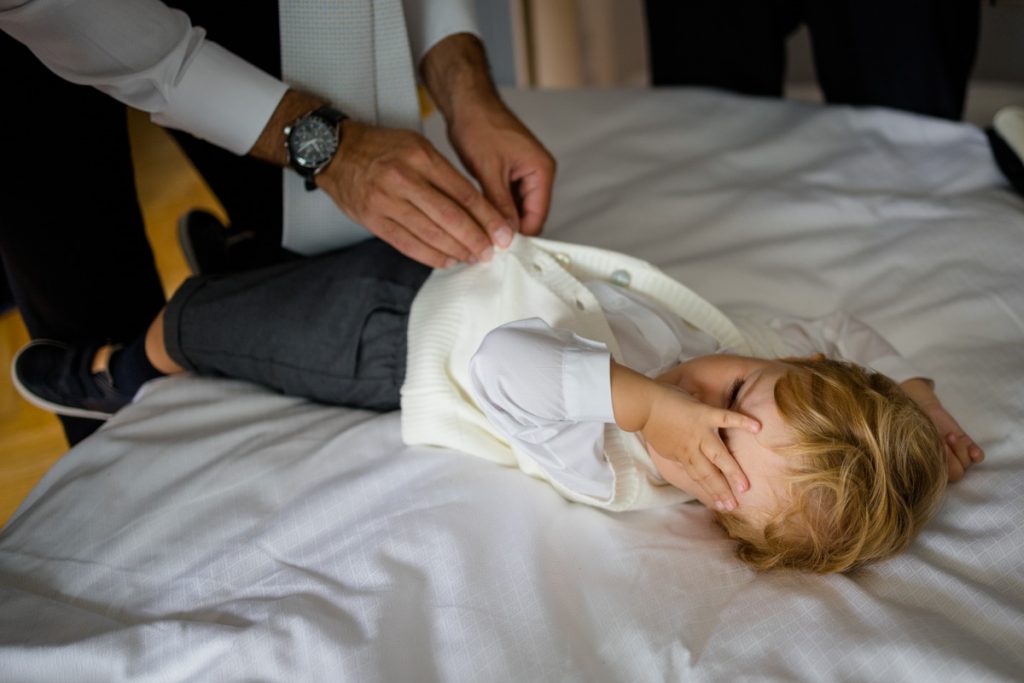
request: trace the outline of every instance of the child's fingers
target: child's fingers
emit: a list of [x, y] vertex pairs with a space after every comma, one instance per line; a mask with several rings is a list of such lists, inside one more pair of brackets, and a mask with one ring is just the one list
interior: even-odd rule
[[[749, 481], [741, 468], [716, 432], [714, 437], [706, 445], [702, 443], [702, 449], [710, 461], [720, 470], [730, 483], [730, 499], [733, 492], [742, 493], [750, 489]], [[759, 421], [737, 412], [725, 410], [717, 410], [715, 417], [718, 421], [718, 429], [725, 429], [734, 428], [756, 433], [760, 432], [761, 426]]]
[[948, 482], [956, 482], [963, 478], [965, 470], [962, 464], [950, 448], [947, 447], [946, 451], [947, 459]]
[[[700, 453], [689, 460], [688, 474], [706, 491], [717, 509], [721, 511], [728, 511], [736, 508], [736, 503], [731, 489], [725, 477], [720, 470], [706, 453], [702, 443]], [[721, 456], [717, 456], [720, 461]]]
[[740, 428], [755, 434], [760, 431], [761, 425], [759, 421], [743, 414], [726, 410], [716, 410], [715, 420], [718, 428]]
[[960, 480], [971, 466], [984, 458], [984, 453], [973, 441], [969, 436], [961, 432], [952, 432], [946, 435], [945, 445], [950, 483]]
[[969, 459], [969, 464], [973, 464], [984, 460], [984, 451], [965, 433], [960, 432], [957, 436], [958, 442], [962, 443], [964, 451]]
[[716, 432], [712, 438], [701, 444], [701, 450], [712, 464], [722, 473], [730, 487], [730, 498], [734, 493], [743, 493], [749, 489], [749, 482], [738, 462], [722, 441]]
[[962, 433], [951, 433], [947, 435], [947, 443], [965, 470], [973, 463], [969, 455], [969, 447], [971, 444], [969, 437]]

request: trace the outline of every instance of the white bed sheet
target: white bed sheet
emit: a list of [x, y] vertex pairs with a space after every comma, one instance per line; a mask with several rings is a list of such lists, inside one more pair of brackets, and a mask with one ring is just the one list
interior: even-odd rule
[[398, 417], [317, 406], [238, 382], [185, 377], [153, 382], [138, 400], [56, 464], [0, 535], [0, 680], [536, 681], [775, 680], [1019, 680], [1024, 674], [1024, 287], [1024, 202], [1005, 188], [978, 129], [901, 114], [746, 99], [701, 90], [508, 93], [512, 104], [558, 157], [560, 167], [548, 236], [614, 248], [652, 261], [722, 306], [750, 305], [811, 316], [842, 307], [868, 321], [937, 380], [940, 397], [988, 452], [988, 459], [951, 490], [938, 516], [906, 554], [851, 576], [757, 575], [731, 557], [731, 546], [697, 506], [614, 515], [566, 502], [546, 485], [478, 459], [443, 450], [402, 447]]

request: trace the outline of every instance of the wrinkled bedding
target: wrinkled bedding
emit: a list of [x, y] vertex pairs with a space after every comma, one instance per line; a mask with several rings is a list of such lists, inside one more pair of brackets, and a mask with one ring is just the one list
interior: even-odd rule
[[[730, 544], [699, 505], [613, 515], [565, 501], [543, 483], [462, 453], [402, 446], [397, 413], [379, 414], [314, 405], [237, 381], [183, 377], [154, 381], [133, 404], [57, 462], [0, 534], [0, 679], [14, 681], [429, 681], [892, 680], [1009, 681], [1024, 676], [1024, 243], [1024, 200], [1010, 192], [991, 160], [983, 134], [974, 127], [877, 109], [857, 110], [744, 98], [704, 90], [507, 92], [510, 103], [556, 155], [560, 169], [547, 236], [621, 250], [659, 265], [718, 305], [755, 307], [811, 316], [842, 308], [869, 322], [936, 381], [939, 396], [989, 456], [952, 488], [938, 516], [905, 554], [847, 577], [752, 572], [732, 557]], [[435, 119], [429, 131], [440, 142], [445, 135]]]

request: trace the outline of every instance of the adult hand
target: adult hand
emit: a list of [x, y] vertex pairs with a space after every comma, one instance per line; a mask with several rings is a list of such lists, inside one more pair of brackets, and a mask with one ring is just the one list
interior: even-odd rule
[[[493, 252], [492, 244], [510, 241], [512, 228], [491, 203], [422, 136], [412, 131], [380, 128], [347, 119], [342, 124], [341, 145], [333, 160], [316, 178], [318, 185], [352, 218], [408, 256], [433, 267], [448, 267], [459, 261], [488, 260]], [[282, 166], [288, 163], [283, 130], [301, 116], [322, 106], [322, 100], [288, 89], [250, 151], [251, 156]]]
[[467, 170], [478, 180], [485, 196], [518, 230], [527, 235], [540, 234], [548, 213], [556, 168], [555, 159], [497, 96], [485, 96], [477, 100], [475, 105], [456, 112], [449, 126], [449, 136], [453, 146]]
[[336, 204], [353, 219], [409, 257], [433, 267], [450, 267], [461, 261], [489, 260], [493, 252], [492, 243], [505, 246], [511, 241], [512, 229], [502, 214], [421, 135], [413, 131], [381, 128], [346, 119], [343, 125], [341, 146], [334, 159], [316, 178], [317, 185], [330, 195]]
[[478, 180], [485, 196], [515, 228], [528, 235], [538, 235], [548, 214], [556, 163], [551, 155], [503, 103], [491, 79], [483, 45], [476, 36], [464, 33], [449, 35], [430, 49], [423, 59], [421, 73], [431, 96], [448, 123], [449, 139], [467, 170]]

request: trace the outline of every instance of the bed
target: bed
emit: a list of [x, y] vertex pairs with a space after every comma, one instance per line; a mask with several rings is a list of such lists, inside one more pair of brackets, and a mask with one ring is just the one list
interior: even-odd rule
[[[662, 91], [508, 92], [507, 99], [559, 159], [559, 174], [547, 236], [620, 250], [655, 263], [717, 304], [816, 316], [842, 307], [873, 325], [936, 380], [940, 398], [987, 452], [987, 460], [950, 489], [940, 513], [905, 554], [852, 575], [756, 574], [733, 558], [730, 544], [699, 505], [613, 515], [567, 502], [544, 483], [452, 450], [403, 447], [398, 416], [326, 407], [286, 397], [241, 382], [188, 376], [151, 382], [133, 404], [57, 462], [0, 533], [0, 679], [12, 681], [434, 681], [887, 680], [1006, 681], [1024, 677], [1024, 225], [1024, 203], [1000, 177], [978, 128], [883, 110], [830, 108], [683, 89]], [[431, 137], [445, 137], [433, 120]]]

